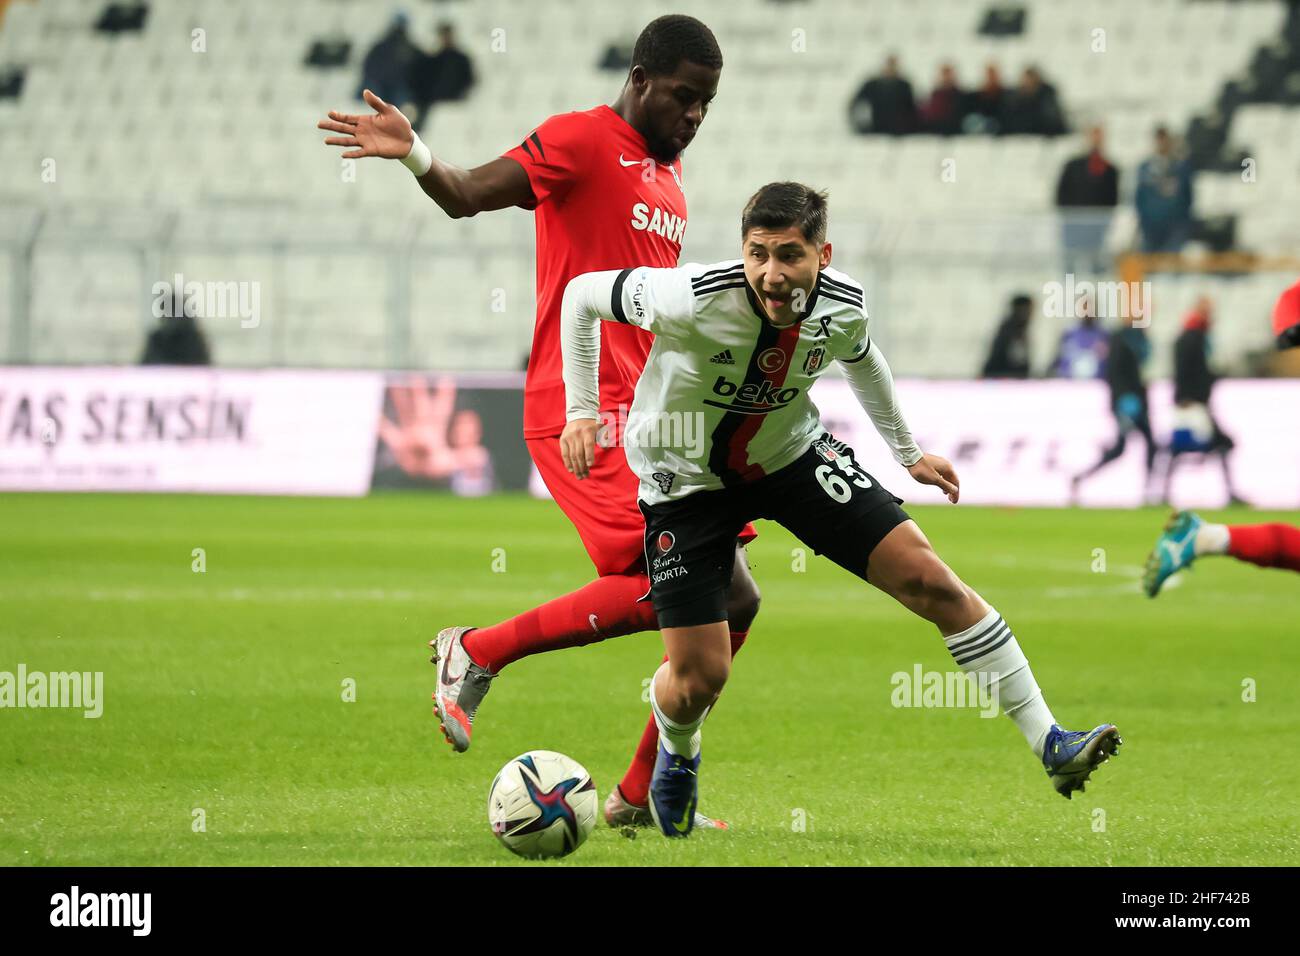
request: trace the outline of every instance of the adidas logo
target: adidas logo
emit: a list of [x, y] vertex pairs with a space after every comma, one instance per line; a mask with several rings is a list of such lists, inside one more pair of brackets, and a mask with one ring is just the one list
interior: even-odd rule
[[734, 365], [735, 362], [729, 349], [725, 349], [710, 358], [710, 362], [714, 364], [730, 365]]

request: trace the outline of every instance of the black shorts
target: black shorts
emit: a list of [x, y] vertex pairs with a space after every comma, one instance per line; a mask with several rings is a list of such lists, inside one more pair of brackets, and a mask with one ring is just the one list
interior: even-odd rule
[[910, 518], [900, 506], [902, 502], [856, 464], [851, 449], [824, 433], [805, 453], [788, 466], [750, 483], [717, 490], [696, 492], [678, 500], [657, 504], [639, 503], [645, 518], [645, 550], [651, 581], [651, 595], [661, 628], [692, 626], [726, 620], [726, 591], [733, 573], [736, 537], [746, 522], [762, 517], [778, 522], [807, 545], [865, 581], [869, 554], [894, 527]]

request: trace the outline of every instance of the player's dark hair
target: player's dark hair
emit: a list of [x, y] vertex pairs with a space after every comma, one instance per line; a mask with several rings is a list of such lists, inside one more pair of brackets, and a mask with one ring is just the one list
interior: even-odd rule
[[672, 74], [683, 60], [714, 69], [721, 69], [723, 64], [722, 55], [715, 36], [707, 26], [696, 18], [685, 15], [664, 15], [653, 20], [642, 30], [635, 43], [632, 54], [632, 66], [640, 65], [649, 76], [658, 76]]
[[827, 193], [796, 182], [778, 182], [764, 185], [750, 198], [742, 214], [741, 227], [742, 241], [753, 228], [781, 229], [797, 225], [807, 241], [819, 246], [824, 243], [827, 229], [828, 209]]

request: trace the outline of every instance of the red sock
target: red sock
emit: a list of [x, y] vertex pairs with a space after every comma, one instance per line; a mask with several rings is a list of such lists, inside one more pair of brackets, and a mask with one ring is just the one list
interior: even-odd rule
[[648, 577], [641, 575], [605, 575], [574, 592], [555, 599], [501, 623], [472, 631], [465, 636], [463, 643], [467, 652], [476, 663], [494, 673], [520, 658], [546, 651], [595, 643], [608, 638], [658, 628], [656, 617], [651, 601], [638, 601], [649, 589]]
[[1237, 558], [1263, 567], [1288, 569], [1300, 572], [1300, 528], [1277, 523], [1249, 526], [1229, 526], [1229, 554]]
[[[648, 805], [648, 790], [658, 749], [658, 729], [652, 713], [647, 723], [631, 764], [619, 786], [625, 800], [630, 803], [640, 806]], [[743, 632], [731, 632], [731, 647], [733, 659], [745, 642], [748, 631]]]
[[657, 753], [659, 735], [657, 725], [652, 714], [647, 722], [633, 758], [632, 762], [619, 785], [624, 799], [628, 802], [638, 806], [646, 806], [648, 802], [648, 789]]

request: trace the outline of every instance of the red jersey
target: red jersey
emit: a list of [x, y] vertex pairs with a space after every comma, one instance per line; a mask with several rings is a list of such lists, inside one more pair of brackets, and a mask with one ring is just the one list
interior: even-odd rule
[[[560, 307], [566, 283], [581, 273], [637, 267], [676, 267], [686, 224], [686, 204], [681, 185], [680, 159], [667, 167], [650, 157], [645, 139], [611, 108], [603, 105], [587, 111], [562, 114], [549, 118], [517, 147], [503, 154], [524, 166], [533, 190], [536, 231], [537, 314], [525, 387], [524, 438], [556, 437], [567, 423], [560, 340]], [[601, 411], [631, 405], [636, 382], [641, 373], [654, 338], [632, 324], [604, 323], [601, 330], [600, 400]]]
[[1300, 282], [1296, 282], [1282, 293], [1275, 305], [1273, 315], [1273, 325], [1274, 335], [1279, 337], [1295, 326], [1300, 324]]

